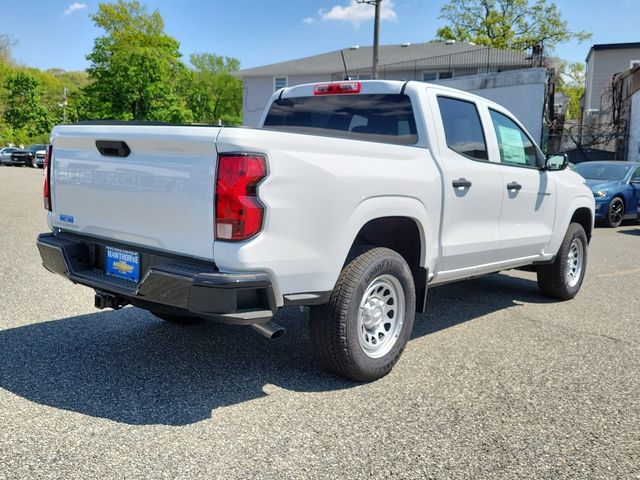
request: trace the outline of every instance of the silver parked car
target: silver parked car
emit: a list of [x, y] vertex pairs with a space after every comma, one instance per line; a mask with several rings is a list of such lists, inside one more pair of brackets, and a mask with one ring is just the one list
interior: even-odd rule
[[0, 165], [11, 165], [11, 154], [18, 149], [15, 147], [3, 147], [1, 148], [0, 149]]

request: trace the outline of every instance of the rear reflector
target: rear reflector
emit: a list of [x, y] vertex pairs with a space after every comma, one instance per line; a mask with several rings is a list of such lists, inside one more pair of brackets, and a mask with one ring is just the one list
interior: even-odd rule
[[52, 211], [51, 190], [50, 183], [50, 179], [52, 152], [52, 145], [50, 144], [46, 146], [46, 151], [44, 161], [43, 184], [43, 190], [44, 208], [49, 211]]
[[257, 197], [257, 185], [266, 175], [266, 158], [260, 155], [250, 154], [223, 154], [218, 157], [216, 184], [215, 220], [216, 230], [216, 240], [241, 241], [246, 240], [259, 233], [262, 228], [264, 208]]
[[314, 95], [323, 95], [346, 94], [355, 94], [360, 93], [361, 89], [361, 82], [332, 82], [334, 83], [317, 84], [314, 89]]

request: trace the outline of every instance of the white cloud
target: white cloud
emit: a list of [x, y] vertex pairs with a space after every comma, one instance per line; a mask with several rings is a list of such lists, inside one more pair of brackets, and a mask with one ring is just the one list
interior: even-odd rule
[[78, 2], [72, 2], [64, 11], [63, 16], [68, 16], [72, 14], [77, 11], [82, 10], [87, 8], [87, 4]]
[[[322, 9], [318, 11], [319, 18], [324, 21], [343, 21], [352, 24], [357, 29], [362, 23], [374, 19], [375, 9], [373, 5], [365, 3], [357, 3], [356, 0], [350, 0], [347, 6], [337, 5], [333, 6], [330, 10], [326, 11]], [[397, 17], [395, 10], [395, 3], [391, 0], [383, 0], [381, 3], [381, 9], [380, 14], [381, 20], [396, 21]]]

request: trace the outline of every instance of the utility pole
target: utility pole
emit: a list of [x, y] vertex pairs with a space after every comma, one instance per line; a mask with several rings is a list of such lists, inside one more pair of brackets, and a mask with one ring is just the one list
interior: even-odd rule
[[63, 111], [63, 123], [66, 124], [67, 122], [67, 113], [66, 115], [68, 100], [68, 90], [65, 86], [63, 89], [62, 103]]
[[374, 5], [375, 9], [374, 22], [374, 33], [373, 48], [372, 71], [372, 79], [378, 79], [379, 51], [379, 38], [380, 16], [380, 12], [381, 4], [382, 0], [356, 0], [357, 3], [365, 3], [370, 5]]

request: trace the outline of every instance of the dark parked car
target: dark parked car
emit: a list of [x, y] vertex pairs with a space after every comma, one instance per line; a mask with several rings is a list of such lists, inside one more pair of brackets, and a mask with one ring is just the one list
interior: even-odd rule
[[0, 148], [0, 166], [3, 165], [11, 165], [11, 153], [18, 149], [14, 147], [4, 147]]
[[24, 149], [19, 149], [15, 151], [11, 154], [11, 164], [14, 166], [20, 165], [23, 166], [30, 166], [35, 168], [37, 167], [36, 158], [36, 152], [39, 150], [45, 150], [47, 145], [41, 144], [34, 144], [30, 145]]
[[575, 166], [574, 170], [585, 178], [588, 186], [592, 189], [596, 203], [596, 220], [603, 221], [608, 227], [616, 227], [620, 225], [623, 219], [634, 219], [638, 217], [638, 208], [640, 201], [640, 162], [610, 161], [593, 161], [581, 163]]

